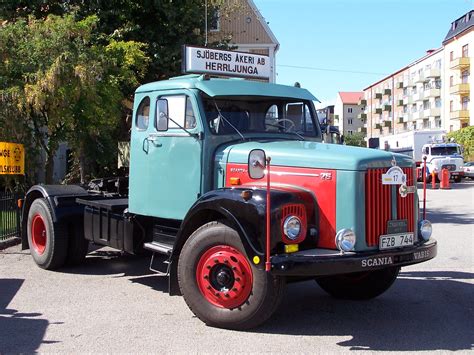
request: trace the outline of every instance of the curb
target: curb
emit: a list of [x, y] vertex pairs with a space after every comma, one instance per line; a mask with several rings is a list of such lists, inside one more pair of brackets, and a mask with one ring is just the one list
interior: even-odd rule
[[2, 250], [21, 243], [21, 238], [17, 237], [13, 237], [5, 240], [0, 241], [0, 250]]

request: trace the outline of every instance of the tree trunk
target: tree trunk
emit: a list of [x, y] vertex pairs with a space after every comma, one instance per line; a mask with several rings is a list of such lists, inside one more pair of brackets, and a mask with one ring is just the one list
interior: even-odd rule
[[46, 162], [45, 179], [45, 183], [48, 184], [53, 184], [54, 163], [54, 162], [54, 152], [52, 153], [47, 154]]
[[86, 155], [85, 155], [83, 143], [81, 143], [79, 150], [79, 162], [80, 178], [80, 182], [81, 184], [85, 184], [86, 176], [87, 172], [86, 171], [86, 165], [87, 167], [86, 160]]

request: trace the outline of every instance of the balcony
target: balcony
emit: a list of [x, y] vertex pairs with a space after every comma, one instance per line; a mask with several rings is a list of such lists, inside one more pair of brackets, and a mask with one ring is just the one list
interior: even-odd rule
[[425, 74], [423, 73], [418, 73], [415, 77], [415, 78], [414, 82], [417, 83], [422, 83], [426, 81]]
[[455, 120], [468, 120], [469, 118], [469, 110], [457, 110], [459, 111], [454, 111], [450, 112], [450, 119]]
[[384, 89], [383, 91], [383, 95], [391, 95], [391, 89]]
[[359, 106], [366, 106], [367, 104], [367, 100], [365, 99], [360, 99], [358, 103]]
[[396, 85], [397, 90], [398, 89], [402, 89], [404, 87], [404, 83], [402, 82], [397, 82]]
[[374, 95], [374, 99], [382, 99], [382, 93], [375, 93]]
[[403, 122], [409, 122], [411, 119], [411, 115], [408, 113], [404, 113], [403, 118]]
[[402, 116], [397, 118], [397, 123], [400, 124], [404, 123], [404, 117]]
[[413, 94], [413, 100], [418, 101], [423, 101], [424, 99], [424, 93], [422, 92], [418, 92], [415, 94]]
[[406, 79], [408, 80], [404, 81], [404, 87], [411, 87], [416, 86], [416, 84], [413, 79]]
[[374, 111], [375, 114], [382, 114], [382, 108], [376, 108]]
[[367, 128], [363, 127], [359, 127], [358, 130], [359, 133], [363, 133], [366, 134], [367, 132]]
[[414, 101], [413, 102], [413, 97], [411, 96], [407, 96], [405, 97], [404, 97], [403, 101], [404, 105], [412, 104]]
[[376, 123], [375, 126], [376, 129], [381, 129], [382, 127], [383, 126], [379, 123]]
[[425, 90], [424, 93], [425, 98], [434, 97], [439, 97], [441, 94], [440, 89], [427, 89], [429, 90]]
[[404, 103], [403, 99], [400, 99], [396, 101], [396, 105], [399, 106], [403, 106], [404, 104]]
[[459, 95], [466, 95], [470, 93], [470, 88], [468, 83], [463, 83], [461, 84], [453, 85], [450, 89], [450, 94]]
[[362, 120], [366, 120], [367, 118], [367, 114], [365, 113], [361, 113], [357, 115], [357, 119], [358, 118]]
[[424, 117], [424, 111], [415, 111], [417, 112], [413, 112], [412, 115], [413, 120], [423, 119]]
[[425, 77], [428, 78], [437, 78], [441, 76], [441, 72], [440, 69], [435, 68], [431, 68], [431, 69], [425, 71]]
[[423, 111], [424, 117], [439, 117], [441, 114], [441, 109], [436, 107], [434, 108], [426, 109]]
[[383, 126], [386, 127], [391, 127], [392, 122], [389, 120], [387, 120], [383, 122]]
[[383, 111], [391, 112], [390, 111], [392, 110], [392, 106], [387, 104], [384, 104], [382, 107]]
[[455, 59], [450, 62], [450, 69], [454, 70], [458, 70], [468, 69], [470, 65], [470, 58], [468, 57], [460, 57]]

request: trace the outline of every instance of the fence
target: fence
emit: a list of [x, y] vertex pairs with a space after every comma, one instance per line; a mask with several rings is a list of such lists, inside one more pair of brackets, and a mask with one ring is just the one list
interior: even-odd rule
[[8, 193], [0, 193], [0, 241], [16, 237], [19, 237], [20, 227], [20, 210], [17, 204], [17, 197], [15, 194], [6, 192]]

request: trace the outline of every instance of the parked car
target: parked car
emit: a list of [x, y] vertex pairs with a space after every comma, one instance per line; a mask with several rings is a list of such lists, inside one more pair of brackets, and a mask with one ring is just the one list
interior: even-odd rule
[[473, 179], [474, 177], [474, 162], [465, 162], [463, 168], [464, 173], [464, 177], [467, 177]]

